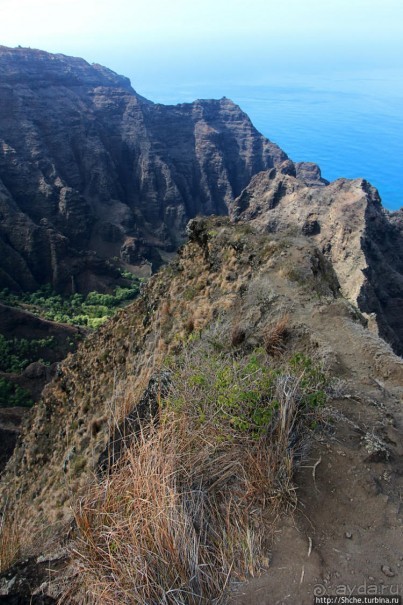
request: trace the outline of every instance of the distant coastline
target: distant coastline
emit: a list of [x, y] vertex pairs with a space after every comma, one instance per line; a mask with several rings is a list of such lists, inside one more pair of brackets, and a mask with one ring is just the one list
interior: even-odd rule
[[257, 129], [265, 136], [280, 146], [295, 161], [311, 161], [320, 165], [324, 178], [331, 181], [341, 177], [350, 178], [365, 178], [378, 189], [384, 206], [389, 210], [396, 210], [403, 206], [403, 172], [402, 167], [403, 145], [403, 75], [399, 70], [363, 70], [337, 73], [299, 74], [297, 78], [289, 75], [268, 77], [265, 83], [252, 84], [242, 83], [242, 73], [237, 84], [232, 81], [208, 82], [186, 81], [180, 84], [178, 77], [162, 86], [158, 83], [138, 81], [132, 76], [132, 84], [139, 93], [157, 102], [174, 104], [191, 101], [197, 98], [219, 98], [224, 95], [230, 98], [248, 114]]

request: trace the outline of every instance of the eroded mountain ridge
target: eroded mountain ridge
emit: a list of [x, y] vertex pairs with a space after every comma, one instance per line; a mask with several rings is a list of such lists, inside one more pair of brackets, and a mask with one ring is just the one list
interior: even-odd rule
[[[62, 291], [93, 288], [107, 289], [115, 281], [119, 266], [136, 270], [148, 262], [157, 267], [183, 239], [187, 220], [198, 214], [229, 214], [225, 217], [197, 218], [187, 225], [188, 240], [174, 261], [151, 277], [138, 300], [121, 311], [58, 366], [56, 375], [27, 419], [21, 439], [3, 475], [0, 489], [4, 519], [18, 529], [23, 560], [0, 577], [0, 595], [51, 603], [63, 595], [66, 603], [100, 603], [109, 590], [110, 602], [149, 603], [151, 599], [133, 600], [132, 591], [142, 583], [116, 585], [117, 573], [104, 573], [99, 565], [84, 567], [76, 551], [86, 538], [77, 525], [87, 498], [99, 489], [100, 499], [90, 500], [89, 526], [103, 546], [116, 514], [104, 514], [105, 493], [114, 513], [136, 509], [146, 498], [124, 500], [124, 493], [103, 491], [105, 472], [129, 474], [130, 466], [113, 466], [117, 449], [130, 453], [134, 442], [126, 439], [126, 429], [138, 439], [139, 423], [159, 416], [175, 397], [193, 361], [185, 402], [212, 388], [212, 420], [209, 424], [203, 409], [196, 410], [197, 453], [205, 442], [212, 447], [201, 470], [197, 491], [207, 503], [219, 484], [232, 502], [265, 489], [263, 502], [278, 498], [287, 467], [287, 498], [296, 492], [302, 503], [293, 519], [279, 523], [262, 586], [252, 584], [239, 603], [269, 602], [291, 598], [302, 605], [311, 603], [317, 582], [330, 591], [335, 583], [365, 582], [369, 572], [375, 585], [383, 587], [386, 575], [401, 583], [398, 538], [401, 525], [401, 432], [402, 362], [376, 332], [401, 352], [402, 254], [402, 214], [384, 211], [376, 190], [363, 179], [324, 182], [315, 164], [295, 164], [278, 148], [258, 134], [246, 116], [228, 99], [167, 107], [152, 104], [135, 93], [126, 79], [85, 61], [28, 50], [3, 48], [1, 193], [2, 284], [12, 288], [34, 288], [47, 280]], [[273, 425], [292, 408], [308, 417], [304, 448], [297, 443], [293, 419], [287, 429], [279, 472], [244, 491], [238, 463], [248, 468], [255, 453], [256, 429], [265, 428], [267, 438], [257, 460], [259, 469], [274, 442]], [[250, 399], [250, 393], [234, 389], [228, 377], [243, 362], [250, 375], [268, 370], [269, 393]], [[185, 515], [188, 528], [210, 548], [218, 534], [205, 538], [197, 518]], [[248, 535], [265, 535], [268, 528], [246, 513]], [[223, 603], [232, 563], [215, 588], [214, 597]], [[321, 388], [305, 393], [301, 385], [312, 371]], [[245, 459], [232, 458], [231, 438], [245, 446]], [[230, 440], [214, 432], [229, 415]], [[195, 575], [185, 575], [182, 586], [186, 600]], [[267, 564], [251, 555], [249, 572]], [[250, 416], [238, 416], [240, 393]], [[226, 448], [228, 466], [219, 466], [221, 450]], [[120, 547], [108, 541], [112, 562]], [[188, 514], [188, 490], [179, 510]], [[313, 458], [294, 476], [299, 461], [307, 462], [308, 452]], [[161, 585], [169, 603], [173, 591]], [[163, 534], [176, 537], [176, 525]], [[204, 443], [203, 426], [212, 431]], [[321, 382], [324, 367], [330, 384]], [[278, 407], [281, 391], [285, 408]], [[243, 439], [252, 427], [252, 439]], [[19, 559], [17, 550], [8, 561]], [[212, 375], [205, 374], [212, 362]]]

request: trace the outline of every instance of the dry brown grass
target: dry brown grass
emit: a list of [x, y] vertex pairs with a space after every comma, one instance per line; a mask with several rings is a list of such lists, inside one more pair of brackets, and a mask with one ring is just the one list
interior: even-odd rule
[[231, 346], [236, 347], [240, 345], [245, 341], [246, 335], [245, 331], [239, 324], [235, 324], [232, 329], [231, 336]]
[[108, 604], [141, 604], [198, 605], [202, 603], [222, 603], [225, 599], [225, 588], [232, 573], [240, 578], [257, 573], [265, 556], [267, 541], [263, 531], [266, 527], [261, 518], [266, 505], [275, 494], [271, 490], [276, 461], [264, 444], [243, 442], [220, 444], [213, 441], [211, 431], [202, 430], [190, 432], [187, 419], [169, 418], [162, 424], [147, 427], [111, 476], [93, 487], [91, 495], [80, 503], [75, 515], [80, 535], [75, 548], [80, 564], [79, 582], [81, 591], [91, 596], [90, 602]]
[[[78, 502], [75, 511], [78, 533], [72, 554], [77, 566], [77, 575], [62, 603], [116, 605], [196, 605], [225, 603], [232, 582], [258, 573], [267, 563], [273, 522], [286, 506], [296, 506], [296, 497], [293, 482], [294, 459], [300, 448], [306, 426], [315, 418], [315, 403], [323, 389], [323, 381], [309, 360], [300, 355], [287, 361], [283, 358], [273, 363], [262, 347], [252, 351], [222, 349], [228, 335], [224, 325], [218, 324], [193, 341], [169, 366], [170, 388], [159, 401], [159, 417], [141, 426], [119, 460], [102, 480], [95, 479], [86, 496]], [[273, 343], [282, 339], [289, 319], [284, 316], [273, 328]]]
[[285, 346], [284, 342], [286, 337], [290, 319], [288, 314], [284, 314], [275, 322], [266, 328], [263, 335], [263, 341], [265, 349], [268, 355], [278, 355], [284, 352]]
[[20, 552], [20, 529], [17, 520], [6, 510], [0, 520], [0, 572], [4, 572], [6, 570], [18, 559]]
[[195, 327], [194, 319], [191, 317], [190, 317], [186, 320], [185, 325], [185, 330], [186, 334], [190, 334], [194, 331]]

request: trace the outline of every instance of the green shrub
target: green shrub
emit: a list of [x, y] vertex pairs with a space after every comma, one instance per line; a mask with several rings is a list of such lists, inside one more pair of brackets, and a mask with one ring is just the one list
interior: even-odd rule
[[4, 378], [0, 378], [0, 407], [12, 407], [16, 406], [29, 407], [33, 405], [32, 398], [27, 390], [19, 386]]
[[25, 369], [31, 362], [38, 360], [39, 353], [43, 350], [53, 347], [55, 343], [54, 337], [50, 337], [41, 339], [21, 339], [15, 338], [11, 339], [7, 339], [0, 333], [0, 371], [18, 373]]
[[326, 377], [319, 367], [308, 357], [298, 354], [293, 356], [289, 362], [283, 361], [275, 366], [270, 361], [264, 349], [260, 348], [242, 356], [207, 345], [202, 341], [186, 350], [172, 368], [173, 375], [171, 391], [164, 403], [168, 409], [189, 414], [199, 423], [212, 423], [220, 438], [231, 439], [236, 438], [236, 434], [246, 432], [255, 440], [270, 431], [271, 422], [285, 398], [291, 398], [297, 409], [309, 413], [326, 402]]

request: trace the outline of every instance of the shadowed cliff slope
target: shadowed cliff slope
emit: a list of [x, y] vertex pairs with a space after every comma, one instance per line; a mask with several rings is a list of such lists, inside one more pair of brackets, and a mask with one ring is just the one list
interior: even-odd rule
[[[117, 256], [119, 265], [158, 267], [164, 253], [173, 251], [182, 240], [186, 221], [197, 214], [226, 214], [231, 203], [256, 173], [284, 161], [287, 155], [257, 132], [246, 115], [230, 99], [204, 100], [173, 106], [155, 104], [138, 95], [132, 88], [128, 79], [98, 65], [90, 65], [81, 59], [29, 49], [0, 47], [0, 287], [8, 286], [13, 289], [35, 289], [40, 284], [51, 282], [58, 290], [69, 292], [109, 288], [116, 280], [116, 274], [107, 260]], [[321, 179], [312, 168], [307, 178]]]

